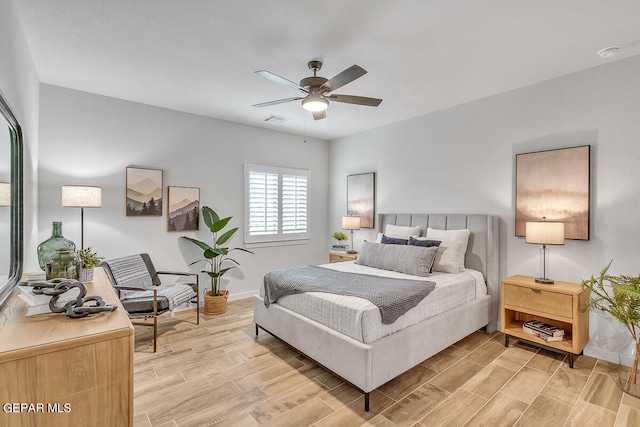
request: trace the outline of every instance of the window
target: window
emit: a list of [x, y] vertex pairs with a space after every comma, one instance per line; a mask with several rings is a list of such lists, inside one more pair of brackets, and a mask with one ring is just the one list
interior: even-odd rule
[[245, 243], [253, 243], [304, 240], [309, 238], [309, 220], [308, 216], [309, 208], [308, 191], [309, 187], [309, 170], [291, 169], [254, 165], [245, 165], [245, 225], [244, 229]]

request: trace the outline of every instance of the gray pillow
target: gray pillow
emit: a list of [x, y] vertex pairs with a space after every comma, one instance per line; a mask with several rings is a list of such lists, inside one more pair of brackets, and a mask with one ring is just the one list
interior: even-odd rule
[[430, 275], [438, 246], [428, 247], [384, 244], [378, 243], [364, 242], [356, 263], [357, 264], [424, 277]]
[[389, 237], [385, 235], [383, 235], [380, 243], [385, 244], [393, 244], [406, 245], [409, 241], [406, 239]]

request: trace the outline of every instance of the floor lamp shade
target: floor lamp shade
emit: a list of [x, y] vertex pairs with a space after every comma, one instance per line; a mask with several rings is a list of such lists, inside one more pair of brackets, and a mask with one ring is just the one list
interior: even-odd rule
[[526, 222], [525, 229], [525, 239], [526, 243], [537, 244], [541, 244], [541, 276], [534, 279], [539, 283], [544, 283], [551, 284], [555, 281], [547, 277], [547, 266], [548, 250], [545, 245], [564, 245], [565, 237], [565, 225], [563, 222], [549, 221], [532, 221]]
[[7, 182], [0, 182], [0, 207], [8, 207], [12, 204], [10, 202], [11, 190], [11, 184]]
[[84, 208], [101, 208], [101, 187], [93, 186], [71, 185], [64, 185], [62, 188], [62, 207], [72, 207], [81, 208], [81, 249], [84, 249]]
[[101, 207], [101, 187], [94, 186], [64, 185], [62, 188], [62, 207], [69, 207], [92, 208], [97, 208]]

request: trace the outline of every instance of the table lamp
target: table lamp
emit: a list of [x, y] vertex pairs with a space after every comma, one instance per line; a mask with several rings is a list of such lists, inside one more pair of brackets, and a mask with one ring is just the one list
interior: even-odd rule
[[547, 278], [547, 264], [548, 252], [547, 245], [564, 245], [565, 235], [565, 223], [556, 221], [546, 221], [545, 217], [542, 221], [530, 221], [526, 222], [525, 235], [525, 239], [526, 243], [538, 244], [542, 245], [540, 252], [541, 272], [541, 277], [534, 278], [537, 283], [548, 284], [553, 284], [555, 280]]
[[349, 230], [351, 231], [351, 250], [347, 251], [347, 253], [356, 253], [353, 242], [354, 238], [353, 233], [354, 230], [359, 230], [361, 223], [361, 216], [342, 216], [342, 229]]

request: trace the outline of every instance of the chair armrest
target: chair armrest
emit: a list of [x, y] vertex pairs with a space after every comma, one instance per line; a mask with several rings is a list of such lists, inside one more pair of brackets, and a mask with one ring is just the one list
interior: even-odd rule
[[156, 273], [158, 274], [171, 275], [188, 276], [193, 275], [197, 275], [198, 273], [187, 272], [169, 271], [157, 271]]
[[142, 291], [157, 291], [157, 287], [154, 286], [146, 288], [133, 287], [117, 285], [113, 285], [113, 288], [120, 290]]

